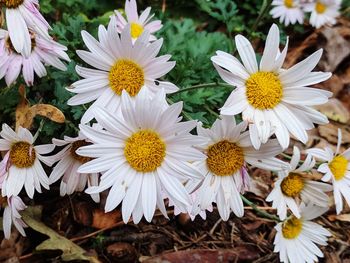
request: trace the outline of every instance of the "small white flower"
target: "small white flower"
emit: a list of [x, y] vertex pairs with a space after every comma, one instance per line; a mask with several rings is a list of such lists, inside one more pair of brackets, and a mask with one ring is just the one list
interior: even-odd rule
[[121, 95], [123, 90], [127, 91], [134, 99], [143, 87], [147, 88], [153, 96], [162, 87], [167, 94], [179, 90], [173, 83], [156, 80], [166, 74], [175, 66], [175, 62], [169, 61], [171, 55], [164, 55], [156, 58], [164, 39], [160, 39], [150, 44], [148, 43], [149, 32], [145, 31], [136, 41], [133, 46], [130, 34], [130, 27], [126, 27], [119, 36], [115, 28], [113, 21], [116, 17], [112, 17], [107, 30], [102, 26], [99, 27], [99, 38], [100, 42], [95, 39], [86, 31], [82, 31], [83, 40], [91, 52], [78, 50], [77, 53], [80, 58], [97, 69], [91, 69], [78, 66], [76, 68], [77, 73], [85, 79], [75, 82], [69, 90], [77, 94], [68, 101], [68, 105], [79, 105], [94, 101], [82, 118], [82, 123], [86, 123], [93, 119], [93, 111], [96, 106], [104, 108], [110, 112], [120, 112], [120, 107]]
[[277, 209], [277, 213], [282, 221], [287, 217], [287, 206], [297, 218], [300, 218], [299, 204], [301, 200], [305, 203], [310, 203], [322, 207], [328, 207], [328, 203], [329, 199], [326, 193], [332, 190], [332, 186], [324, 183], [313, 181], [307, 178], [307, 174], [304, 173], [311, 170], [315, 164], [315, 160], [309, 154], [303, 163], [303, 164], [298, 167], [300, 160], [300, 152], [298, 148], [294, 146], [292, 158], [290, 164], [290, 169], [285, 170], [278, 172], [278, 179], [275, 183], [274, 188], [266, 199], [269, 202], [273, 201], [272, 207]]
[[4, 139], [0, 139], [0, 151], [6, 151], [4, 158], [0, 164], [0, 179], [2, 192], [2, 196], [17, 196], [24, 187], [29, 197], [33, 198], [35, 189], [41, 194], [41, 185], [46, 189], [49, 189], [49, 180], [42, 166], [41, 162], [42, 162], [50, 166], [55, 162], [50, 156], [42, 156], [42, 154], [47, 154], [53, 151], [55, 145], [49, 145], [51, 144], [34, 146], [33, 136], [26, 128], [19, 127], [17, 134], [7, 124], [3, 124], [0, 136]]
[[275, 0], [272, 2], [272, 6], [274, 6], [270, 12], [273, 18], [279, 18], [280, 23], [284, 23], [286, 27], [290, 24], [294, 24], [298, 22], [298, 23], [302, 24], [303, 22], [304, 17], [304, 13], [302, 9], [302, 6], [299, 0]]
[[302, 263], [306, 262], [309, 263], [318, 262], [318, 257], [323, 257], [322, 251], [318, 248], [316, 244], [326, 246], [328, 238], [332, 234], [320, 225], [311, 221], [313, 219], [318, 217], [328, 210], [327, 209], [311, 205], [300, 207], [301, 213], [301, 218], [299, 219], [293, 216], [290, 217], [283, 222], [279, 223], [275, 226], [276, 231], [277, 231], [274, 242], [275, 247], [273, 252], [279, 253], [280, 261], [287, 263]]
[[317, 0], [315, 1], [307, 4], [306, 3], [304, 8], [306, 12], [311, 12], [310, 20], [310, 24], [315, 27], [319, 28], [324, 25], [334, 25], [336, 22], [336, 18], [340, 15], [339, 11], [341, 4], [341, 0]]
[[122, 202], [122, 213], [123, 221], [127, 223], [132, 213], [134, 222], [138, 223], [144, 214], [147, 221], [151, 221], [157, 206], [166, 217], [167, 215], [163, 199], [167, 197], [184, 212], [191, 203], [191, 199], [183, 184], [192, 179], [201, 180], [203, 176], [190, 162], [201, 160], [206, 156], [191, 146], [202, 143], [205, 139], [198, 136], [191, 135], [190, 131], [196, 126], [196, 121], [180, 122], [179, 115], [182, 109], [182, 103], [180, 102], [164, 108], [165, 100], [165, 94], [163, 89], [151, 99], [146, 89], [142, 89], [134, 101], [126, 91], [122, 92], [121, 112], [122, 116], [112, 114], [100, 108], [95, 108], [95, 116], [97, 123], [106, 130], [97, 130], [85, 125], [80, 126], [81, 132], [94, 144], [77, 149], [79, 155], [96, 158], [82, 165], [77, 171], [83, 173], [103, 173], [98, 187], [90, 187], [85, 191], [90, 194], [96, 194], [110, 188], [105, 207], [106, 212], [113, 210]]
[[312, 155], [316, 158], [322, 161], [326, 161], [326, 163], [321, 164], [318, 169], [318, 171], [324, 174], [322, 180], [326, 182], [331, 181], [333, 185], [334, 197], [336, 208], [337, 214], [340, 214], [343, 208], [343, 201], [342, 197], [343, 195], [349, 206], [350, 204], [350, 148], [340, 154], [339, 152], [342, 139], [341, 129], [338, 129], [338, 140], [336, 152], [334, 153], [332, 149], [328, 147], [325, 147], [324, 150], [316, 148], [310, 149], [306, 151]]
[[154, 15], [154, 14], [150, 15], [151, 7], [146, 8], [141, 14], [140, 16], [138, 15], [137, 6], [136, 0], [125, 0], [125, 12], [127, 17], [127, 21], [119, 11], [115, 10], [117, 30], [118, 33], [121, 33], [129, 23], [131, 26], [130, 34], [134, 42], [142, 33], [145, 29], [150, 32], [149, 40], [152, 41], [156, 40], [156, 38], [153, 34], [162, 28], [161, 20], [155, 20], [150, 22]]
[[237, 87], [231, 94], [221, 109], [221, 115], [234, 115], [242, 113], [243, 119], [251, 123], [249, 129], [253, 146], [258, 149], [262, 143], [266, 143], [269, 137], [274, 133], [283, 148], [288, 148], [290, 140], [290, 134], [305, 144], [309, 136], [306, 131], [314, 128], [314, 123], [323, 124], [328, 122], [327, 117], [314, 109], [310, 106], [325, 104], [332, 93], [324, 90], [308, 87], [330, 78], [331, 73], [319, 72], [311, 72], [317, 64], [322, 54], [322, 50], [317, 51], [301, 62], [286, 70], [281, 68], [286, 57], [288, 42], [282, 52], [279, 51], [279, 28], [274, 24], [270, 29], [267, 38], [264, 51], [259, 66], [252, 46], [246, 38], [241, 35], [235, 37], [237, 49], [243, 64], [238, 59], [227, 53], [218, 50], [216, 55], [211, 58], [215, 67], [223, 80], [232, 85]]
[[[50, 177], [49, 175], [50, 184], [54, 183], [62, 177], [60, 187], [60, 195], [63, 196], [67, 194], [70, 195], [77, 191], [81, 192], [85, 189], [86, 185], [91, 186], [98, 186], [99, 177], [98, 173], [79, 173], [78, 168], [83, 164], [93, 159], [81, 156], [76, 153], [76, 150], [80, 147], [93, 144], [85, 140], [87, 138], [80, 133], [78, 137], [72, 138], [64, 135], [64, 140], [53, 139], [53, 144], [56, 146], [66, 146], [58, 153], [52, 157], [59, 161], [52, 171]], [[95, 202], [99, 202], [100, 200], [99, 194], [94, 194], [90, 196]]]
[[236, 216], [242, 217], [244, 213], [243, 203], [240, 196], [240, 192], [249, 181], [249, 176], [246, 170], [246, 163], [263, 169], [276, 171], [288, 168], [288, 164], [276, 158], [275, 155], [281, 153], [282, 149], [276, 140], [271, 140], [261, 147], [259, 151], [255, 150], [252, 146], [248, 132], [244, 132], [247, 126], [247, 122], [242, 122], [237, 125], [233, 117], [225, 116], [221, 116], [221, 120], [216, 120], [211, 129], [205, 129], [198, 125], [197, 130], [198, 135], [209, 139], [207, 144], [198, 146], [207, 157], [202, 161], [193, 163], [205, 174], [205, 178], [197, 192], [201, 211], [211, 206], [212, 202], [216, 202], [221, 218], [226, 221], [229, 217], [232, 210]]

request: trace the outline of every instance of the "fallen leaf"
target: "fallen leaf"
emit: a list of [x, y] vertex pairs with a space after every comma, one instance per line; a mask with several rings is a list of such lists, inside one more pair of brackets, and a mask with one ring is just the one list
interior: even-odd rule
[[339, 215], [329, 215], [328, 218], [330, 221], [334, 221], [338, 220], [341, 221], [350, 222], [350, 214], [341, 214]]
[[122, 218], [120, 211], [118, 209], [111, 212], [106, 213], [102, 210], [100, 209], [95, 209], [93, 212], [93, 221], [91, 226], [98, 229], [102, 229], [110, 227], [114, 225], [118, 222], [121, 222]]
[[342, 134], [342, 144], [345, 144], [350, 143], [350, 128], [347, 126], [342, 127], [338, 125], [331, 123], [326, 124], [328, 125], [322, 125], [318, 126], [318, 130], [321, 137], [323, 137], [330, 143], [337, 145], [338, 137], [338, 128], [341, 128]]
[[347, 108], [336, 98], [332, 98], [326, 103], [325, 104], [316, 106], [315, 109], [326, 115], [329, 119], [342, 123], [347, 123], [350, 119], [350, 114]]

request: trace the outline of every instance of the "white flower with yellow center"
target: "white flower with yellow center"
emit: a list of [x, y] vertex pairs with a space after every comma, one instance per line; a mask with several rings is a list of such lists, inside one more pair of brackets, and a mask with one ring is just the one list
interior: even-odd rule
[[323, 150], [321, 149], [313, 148], [306, 151], [312, 155], [316, 158], [322, 161], [325, 161], [326, 163], [321, 164], [318, 169], [319, 172], [324, 173], [322, 180], [327, 182], [331, 181], [333, 185], [334, 198], [337, 214], [340, 214], [343, 208], [343, 204], [342, 195], [345, 199], [349, 206], [350, 204], [350, 148], [340, 154], [339, 152], [342, 139], [341, 129], [338, 129], [338, 141], [336, 150], [335, 154], [331, 148], [327, 147]]
[[[261, 147], [259, 151], [255, 150], [252, 146], [248, 132], [241, 133], [247, 128], [247, 122], [242, 122], [237, 125], [233, 117], [223, 116], [221, 120], [216, 120], [211, 129], [205, 129], [198, 125], [197, 130], [198, 135], [204, 137], [208, 137], [208, 144], [199, 147], [207, 157], [203, 161], [193, 163], [205, 174], [205, 178], [202, 184], [198, 190], [198, 197], [201, 210], [207, 209], [214, 201], [217, 205], [221, 218], [226, 221], [229, 217], [232, 210], [236, 216], [240, 217], [244, 215], [243, 203], [240, 196], [240, 192], [242, 189], [242, 183], [247, 184], [249, 180], [249, 176], [246, 170], [246, 163], [263, 169], [276, 171], [288, 168], [288, 164], [274, 157], [283, 151], [276, 140], [271, 140]], [[198, 212], [198, 209], [194, 207]]]
[[317, 0], [311, 3], [305, 4], [304, 10], [307, 12], [311, 12], [310, 20], [310, 24], [315, 27], [319, 28], [324, 25], [334, 25], [336, 22], [336, 18], [340, 15], [339, 11], [341, 4], [341, 0]]
[[319, 207], [311, 205], [300, 207], [301, 213], [301, 218], [297, 218], [292, 216], [275, 226], [276, 231], [277, 231], [274, 242], [274, 252], [279, 253], [280, 261], [287, 263], [309, 263], [318, 262], [318, 257], [323, 257], [323, 254], [317, 245], [326, 246], [328, 238], [332, 234], [320, 225], [311, 221], [326, 212], [328, 208]]
[[81, 147], [76, 151], [80, 155], [90, 157], [95, 159], [82, 165], [77, 171], [83, 173], [103, 173], [98, 187], [89, 187], [86, 192], [90, 194], [95, 194], [111, 188], [106, 201], [105, 211], [108, 212], [114, 209], [122, 202], [122, 213], [123, 221], [127, 223], [132, 213], [134, 222], [138, 223], [144, 214], [147, 221], [151, 221], [157, 206], [165, 216], [167, 215], [163, 199], [168, 196], [175, 205], [185, 211], [187, 206], [191, 204], [191, 199], [183, 184], [192, 179], [200, 180], [204, 176], [190, 162], [202, 160], [206, 156], [191, 146], [204, 143], [205, 139], [198, 136], [191, 135], [190, 131], [196, 126], [196, 121], [180, 122], [179, 115], [182, 109], [182, 103], [177, 103], [165, 108], [163, 106], [165, 102], [165, 91], [158, 92], [151, 100], [145, 89], [142, 90], [133, 103], [131, 96], [124, 90], [122, 94], [121, 112], [122, 116], [116, 116], [100, 108], [95, 108], [97, 123], [106, 130], [98, 130], [82, 124], [80, 130], [94, 145]]
[[274, 0], [271, 4], [275, 7], [271, 9], [270, 14], [271, 14], [273, 18], [279, 18], [280, 23], [284, 23], [286, 27], [290, 24], [300, 23], [301, 24], [303, 23], [304, 15], [301, 4], [299, 0]]
[[0, 164], [0, 177], [2, 193], [2, 196], [17, 196], [24, 187], [29, 197], [33, 198], [35, 189], [41, 194], [41, 185], [46, 189], [49, 189], [49, 180], [42, 166], [41, 162], [51, 166], [54, 161], [50, 156], [42, 156], [42, 154], [47, 154], [53, 151], [55, 145], [43, 145], [33, 146], [34, 141], [32, 134], [26, 129], [19, 127], [18, 132], [14, 132], [7, 124], [3, 124], [0, 136], [4, 139], [0, 139], [0, 151], [6, 151], [4, 158]]
[[287, 206], [297, 218], [300, 218], [299, 206], [300, 202], [309, 203], [322, 207], [328, 207], [329, 198], [325, 192], [328, 192], [332, 190], [332, 186], [326, 183], [318, 182], [308, 179], [307, 172], [311, 170], [315, 165], [315, 161], [310, 154], [307, 156], [302, 165], [299, 166], [300, 158], [300, 152], [298, 148], [294, 146], [292, 158], [290, 164], [290, 169], [285, 170], [278, 172], [278, 179], [275, 183], [274, 188], [266, 199], [269, 202], [273, 202], [272, 207], [277, 209], [277, 213], [282, 221], [287, 217]]
[[236, 36], [235, 40], [237, 49], [243, 64], [236, 58], [229, 54], [218, 50], [217, 55], [211, 58], [215, 67], [223, 80], [232, 85], [237, 87], [231, 94], [221, 109], [221, 115], [234, 115], [242, 113], [243, 119], [251, 123], [249, 129], [252, 142], [255, 148], [259, 148], [261, 143], [266, 143], [269, 137], [274, 133], [283, 148], [287, 148], [290, 140], [290, 134], [305, 144], [308, 138], [306, 131], [314, 127], [314, 123], [323, 124], [328, 122], [327, 117], [310, 107], [326, 103], [332, 94], [331, 92], [308, 87], [310, 85], [316, 84], [329, 78], [332, 73], [316, 72], [311, 72], [317, 64], [322, 54], [322, 50], [317, 51], [307, 58], [287, 70], [281, 68], [285, 59], [288, 43], [280, 54], [279, 47], [279, 28], [273, 24], [268, 34], [259, 68], [253, 48], [247, 39], [241, 35]]
[[20, 197], [16, 196], [12, 196], [7, 198], [5, 197], [0, 197], [0, 204], [2, 209], [3, 207], [3, 218], [2, 223], [3, 227], [4, 235], [6, 239], [10, 239], [11, 231], [11, 229], [12, 223], [16, 228], [21, 234], [21, 235], [26, 236], [24, 229], [26, 225], [22, 219], [20, 214], [19, 211], [21, 211], [27, 208], [27, 207], [23, 202]]
[[150, 33], [149, 41], [153, 41], [157, 39], [153, 34], [162, 28], [161, 20], [155, 20], [151, 22], [152, 17], [153, 18], [154, 14], [150, 15], [151, 7], [146, 8], [139, 17], [138, 13], [136, 0], [125, 0], [125, 8], [126, 20], [123, 16], [119, 11], [115, 10], [116, 20], [115, 20], [117, 28], [117, 33], [121, 33], [129, 23], [131, 26], [130, 34], [134, 42], [145, 30], [149, 31]]
[[[53, 144], [56, 146], [65, 146], [61, 151], [51, 158], [55, 158], [55, 160], [59, 161], [52, 171], [49, 177], [50, 184], [54, 183], [62, 177], [60, 185], [60, 195], [63, 196], [67, 194], [70, 195], [76, 191], [80, 192], [85, 189], [86, 185], [91, 186], [98, 186], [99, 177], [98, 173], [79, 173], [78, 168], [83, 164], [87, 162], [92, 160], [91, 158], [78, 155], [76, 152], [77, 149], [84, 146], [93, 144], [87, 141], [86, 142], [86, 137], [81, 134], [78, 136], [74, 138], [66, 136], [64, 136], [64, 140], [53, 139]], [[95, 202], [99, 202], [100, 200], [99, 194], [90, 195]]]
[[72, 84], [70, 91], [78, 94], [68, 101], [68, 105], [79, 105], [94, 101], [82, 118], [82, 123], [86, 123], [93, 119], [93, 112], [95, 107], [101, 107], [106, 109], [110, 112], [119, 112], [121, 96], [123, 90], [127, 91], [131, 97], [135, 98], [143, 86], [153, 94], [157, 92], [160, 88], [164, 88], [166, 93], [176, 92], [178, 89], [173, 83], [156, 80], [167, 73], [175, 66], [175, 62], [168, 61], [171, 55], [165, 55], [156, 57], [162, 45], [163, 40], [161, 39], [149, 44], [148, 40], [149, 36], [149, 32], [145, 31], [137, 40], [133, 46], [130, 34], [130, 27], [125, 27], [120, 37], [112, 24], [113, 16], [107, 30], [102, 26], [99, 27], [99, 38], [100, 42], [96, 40], [86, 31], [82, 31], [83, 40], [91, 52], [78, 50], [77, 53], [85, 62], [97, 68], [98, 69], [91, 69], [77, 66], [76, 70], [79, 75], [85, 78]]

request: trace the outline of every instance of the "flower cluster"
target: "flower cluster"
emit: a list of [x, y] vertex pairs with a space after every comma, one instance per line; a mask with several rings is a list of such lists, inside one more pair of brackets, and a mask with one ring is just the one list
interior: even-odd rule
[[339, 15], [339, 11], [341, 4], [341, 0], [314, 0], [310, 1], [304, 0], [275, 0], [271, 3], [274, 7], [270, 12], [273, 18], [279, 18], [279, 21], [287, 26], [291, 24], [299, 23], [302, 24], [304, 20], [305, 13], [310, 13], [310, 17], [309, 20], [311, 25], [317, 28], [319, 28], [324, 25], [332, 25], [336, 23], [336, 19]]

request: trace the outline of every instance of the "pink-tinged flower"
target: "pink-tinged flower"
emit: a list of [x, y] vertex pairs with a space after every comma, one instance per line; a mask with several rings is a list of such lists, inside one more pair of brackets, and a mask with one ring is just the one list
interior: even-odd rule
[[4, 235], [6, 239], [9, 239], [11, 234], [11, 229], [12, 223], [20, 233], [24, 236], [26, 236], [26, 235], [24, 231], [24, 227], [26, 227], [26, 225], [22, 219], [20, 214], [19, 211], [21, 211], [27, 208], [27, 207], [23, 202], [20, 197], [16, 196], [12, 196], [8, 198], [1, 197], [1, 205], [4, 209], [3, 216], [3, 227]]
[[28, 86], [32, 86], [34, 81], [34, 72], [39, 78], [46, 76], [47, 73], [44, 65], [49, 65], [64, 71], [66, 70], [66, 66], [60, 59], [71, 61], [66, 53], [67, 48], [51, 39], [50, 40], [46, 39], [39, 35], [31, 32], [31, 49], [28, 57], [26, 57], [16, 51], [14, 47], [8, 32], [4, 30], [0, 30], [0, 79], [4, 77], [7, 85], [10, 86], [18, 77], [22, 69], [22, 73], [25, 81]]
[[[53, 139], [53, 144], [56, 146], [65, 146], [62, 150], [52, 157], [59, 161], [52, 171], [52, 172], [49, 178], [51, 184], [57, 181], [63, 176], [60, 186], [60, 193], [62, 197], [67, 194], [70, 195], [77, 191], [81, 192], [85, 189], [86, 185], [89, 187], [93, 186], [97, 186], [99, 181], [99, 173], [79, 173], [78, 168], [83, 164], [87, 162], [92, 160], [92, 158], [80, 156], [76, 152], [77, 149], [83, 146], [91, 145], [92, 144], [85, 139], [87, 138], [80, 133], [78, 137], [72, 138], [64, 135], [64, 140]], [[92, 194], [91, 197], [95, 202], [99, 202], [100, 200], [99, 194]]]
[[5, 151], [4, 159], [0, 163], [0, 185], [2, 196], [17, 196], [24, 187], [29, 197], [33, 198], [35, 189], [41, 194], [41, 185], [46, 189], [49, 189], [49, 180], [42, 166], [41, 162], [42, 162], [50, 166], [55, 162], [50, 156], [41, 156], [44, 154], [48, 154], [54, 149], [54, 145], [41, 145], [35, 146], [33, 145], [34, 141], [32, 134], [27, 129], [20, 127], [19, 128], [17, 133], [10, 128], [7, 124], [3, 124], [0, 134], [1, 137], [0, 142], [0, 151]]
[[153, 34], [162, 28], [161, 20], [155, 20], [151, 22], [149, 21], [153, 18], [154, 14], [150, 15], [151, 7], [147, 7], [138, 17], [137, 4], [135, 0], [126, 0], [125, 5], [125, 11], [127, 19], [125, 19], [119, 11], [115, 10], [116, 20], [117, 32], [120, 34], [129, 23], [131, 26], [131, 36], [134, 41], [142, 34], [144, 30], [148, 30], [151, 34], [149, 40], [149, 41], [153, 41], [157, 39]]
[[17, 52], [23, 54], [26, 58], [30, 55], [32, 47], [31, 44], [31, 38], [29, 30], [30, 29], [46, 38], [46, 39], [50, 39], [50, 37], [47, 30], [52, 28], [50, 26], [38, 10], [39, 4], [39, 0], [0, 0], [0, 5], [5, 6], [6, 12], [6, 22], [10, 37], [12, 43], [14, 48]]
[[336, 18], [340, 15], [339, 11], [341, 4], [341, 0], [318, 0], [311, 3], [305, 4], [304, 10], [307, 12], [311, 12], [310, 20], [310, 24], [315, 27], [319, 28], [324, 25], [334, 25], [336, 22]]

